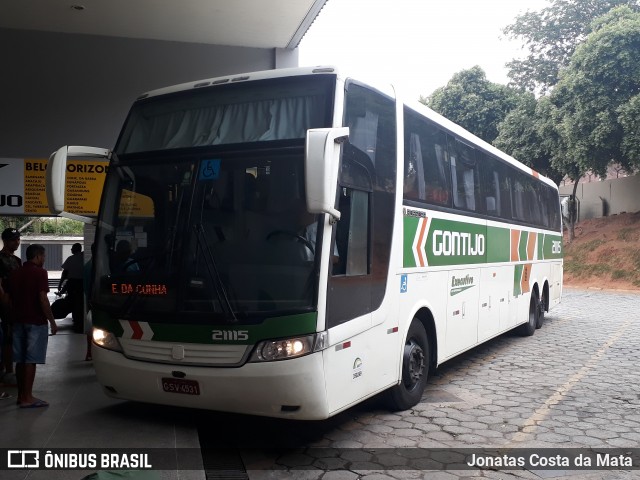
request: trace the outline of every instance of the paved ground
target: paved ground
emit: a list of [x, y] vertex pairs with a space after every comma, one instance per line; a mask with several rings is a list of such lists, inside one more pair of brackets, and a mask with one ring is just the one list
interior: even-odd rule
[[[604, 448], [639, 453], [640, 444], [640, 298], [638, 294], [567, 290], [562, 304], [548, 315], [544, 327], [529, 338], [506, 334], [443, 365], [430, 382], [422, 402], [413, 410], [390, 414], [374, 399], [324, 422], [298, 422], [137, 404], [112, 400], [101, 394], [89, 363], [84, 361], [84, 338], [65, 328], [51, 340], [47, 364], [38, 370], [35, 391], [51, 402], [51, 408], [20, 412], [10, 401], [0, 403], [0, 448], [23, 448], [192, 447], [199, 456], [199, 449], [214, 448], [206, 455], [202, 470], [163, 471], [162, 479], [247, 478], [254, 480], [283, 479], [323, 480], [388, 479], [524, 478], [617, 479], [640, 478], [640, 470], [576, 471], [561, 465], [553, 470], [438, 470], [439, 464], [467, 459], [470, 448], [497, 449], [499, 454], [520, 455], [525, 447], [546, 455]], [[62, 471], [0, 472], [0, 479], [75, 480], [90, 472]], [[213, 470], [204, 474], [209, 462]]]
[[[287, 472], [249, 471], [252, 479], [278, 478], [333, 479], [435, 478], [444, 479], [471, 477], [502, 478], [640, 478], [640, 470], [625, 471], [572, 471], [561, 466], [555, 470], [536, 470], [428, 472], [402, 470], [403, 466], [411, 464], [411, 451], [402, 448], [423, 449], [413, 454], [421, 459], [433, 448], [461, 449], [478, 447], [499, 449], [513, 454], [512, 448], [554, 449], [541, 451], [544, 455], [562, 453], [561, 448], [624, 448], [623, 453], [640, 445], [640, 295], [567, 290], [562, 304], [548, 315], [544, 327], [532, 337], [522, 338], [508, 333], [442, 366], [431, 380], [422, 402], [411, 411], [390, 414], [371, 402], [332, 419], [324, 427], [292, 426], [276, 436], [283, 441], [300, 436], [307, 446], [344, 448], [353, 450], [312, 449], [281, 457], [275, 462], [283, 468], [299, 465], [346, 465], [348, 470], [328, 473], [294, 470]], [[245, 452], [245, 463], [248, 469], [267, 458], [255, 458], [257, 451]]]

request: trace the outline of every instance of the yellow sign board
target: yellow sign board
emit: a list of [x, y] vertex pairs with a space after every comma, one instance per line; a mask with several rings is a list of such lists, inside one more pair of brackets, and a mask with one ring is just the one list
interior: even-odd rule
[[106, 174], [108, 167], [108, 161], [94, 161], [90, 162], [69, 160], [67, 164], [65, 200], [65, 210], [71, 213], [88, 216], [96, 216], [98, 211]]
[[122, 190], [119, 213], [120, 216], [143, 217], [147, 217], [152, 218], [154, 215], [154, 207], [153, 200], [148, 196], [127, 190]]
[[[46, 195], [46, 176], [47, 160], [34, 158], [16, 159], [0, 158], [0, 195], [6, 200], [0, 203], [0, 215], [12, 215], [45, 216], [50, 215]], [[67, 164], [66, 178], [67, 182], [65, 201], [65, 210], [71, 213], [88, 216], [96, 216], [108, 166], [108, 161], [94, 162], [88, 162], [80, 160], [70, 160]]]
[[[27, 158], [23, 159], [8, 159], [0, 158], [0, 215], [12, 215], [45, 216], [50, 215], [46, 194], [46, 176], [47, 160]], [[108, 167], [108, 161], [96, 161], [68, 160], [66, 170], [65, 211], [80, 215], [92, 217], [97, 216], [101, 196]], [[148, 196], [126, 190], [122, 193], [120, 215], [143, 217], [154, 217], [154, 201]]]
[[47, 201], [45, 185], [45, 176], [47, 161], [43, 159], [24, 159], [24, 215], [46, 215], [50, 214]]

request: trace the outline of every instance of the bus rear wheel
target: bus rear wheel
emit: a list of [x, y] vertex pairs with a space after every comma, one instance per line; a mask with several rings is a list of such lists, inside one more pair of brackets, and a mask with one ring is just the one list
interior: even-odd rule
[[410, 326], [407, 336], [403, 352], [402, 371], [402, 378], [400, 383], [390, 389], [387, 393], [387, 403], [390, 409], [396, 411], [406, 410], [416, 405], [421, 399], [426, 386], [430, 362], [428, 338], [424, 326], [419, 320], [414, 318]]
[[544, 323], [545, 318], [546, 298], [545, 300], [544, 290], [541, 295], [540, 299], [538, 302], [538, 316], [536, 326], [538, 329], [542, 327]]
[[528, 322], [522, 325], [518, 329], [518, 333], [523, 336], [530, 336], [534, 334], [538, 324], [539, 320], [539, 312], [538, 299], [536, 293], [532, 292], [530, 300], [529, 313], [529, 318]]

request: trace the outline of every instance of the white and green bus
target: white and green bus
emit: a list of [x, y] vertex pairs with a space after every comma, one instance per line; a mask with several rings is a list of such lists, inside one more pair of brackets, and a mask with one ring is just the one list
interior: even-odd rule
[[97, 222], [91, 304], [93, 319], [94, 362], [98, 380], [108, 396], [136, 401], [296, 419], [325, 419], [375, 394], [383, 394], [391, 409], [409, 409], [421, 400], [429, 372], [458, 354], [516, 327], [527, 336], [543, 325], [544, 313], [560, 301], [562, 288], [562, 251], [560, 209], [557, 187], [551, 181], [420, 104], [403, 103], [390, 86], [373, 88], [330, 67], [288, 69], [237, 75], [184, 84], [147, 93], [135, 101], [114, 150], [64, 146], [51, 157], [47, 175], [51, 211], [64, 214], [65, 169], [67, 158], [109, 161]]

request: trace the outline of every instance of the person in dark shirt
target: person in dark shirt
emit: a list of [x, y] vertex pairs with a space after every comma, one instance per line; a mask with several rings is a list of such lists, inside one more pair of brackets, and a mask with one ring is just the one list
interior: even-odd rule
[[0, 346], [3, 371], [0, 374], [1, 378], [0, 383], [7, 385], [16, 385], [16, 380], [13, 366], [12, 349], [12, 328], [10, 316], [11, 315], [8, 296], [4, 294], [4, 290], [6, 290], [9, 276], [11, 272], [21, 266], [21, 259], [15, 253], [19, 247], [20, 243], [20, 231], [14, 228], [6, 228], [1, 235], [3, 246], [0, 252], [0, 319], [2, 322], [0, 333]]
[[83, 285], [85, 297], [85, 308], [86, 312], [85, 317], [85, 331], [87, 342], [85, 361], [92, 361], [92, 318], [90, 301], [91, 299], [91, 293], [93, 281], [92, 277], [93, 269], [93, 259], [95, 255], [95, 244], [91, 244], [91, 257], [85, 264], [83, 268]]
[[45, 249], [42, 245], [32, 244], [27, 248], [26, 253], [27, 260], [22, 267], [13, 271], [9, 277], [8, 290], [11, 301], [13, 317], [13, 352], [16, 363], [16, 370], [18, 386], [18, 404], [20, 408], [48, 407], [48, 403], [33, 396], [32, 391], [36, 370], [36, 365], [45, 363], [48, 340], [48, 330], [47, 321], [50, 325], [52, 335], [57, 334], [57, 326], [46, 294], [49, 292], [47, 271], [43, 267], [45, 260]]
[[66, 288], [72, 307], [73, 328], [75, 333], [84, 333], [84, 296], [83, 279], [84, 257], [82, 250], [82, 245], [79, 243], [74, 243], [71, 249], [72, 255], [67, 258], [62, 265], [62, 272], [58, 287], [58, 292], [62, 291], [63, 285], [66, 281]]

